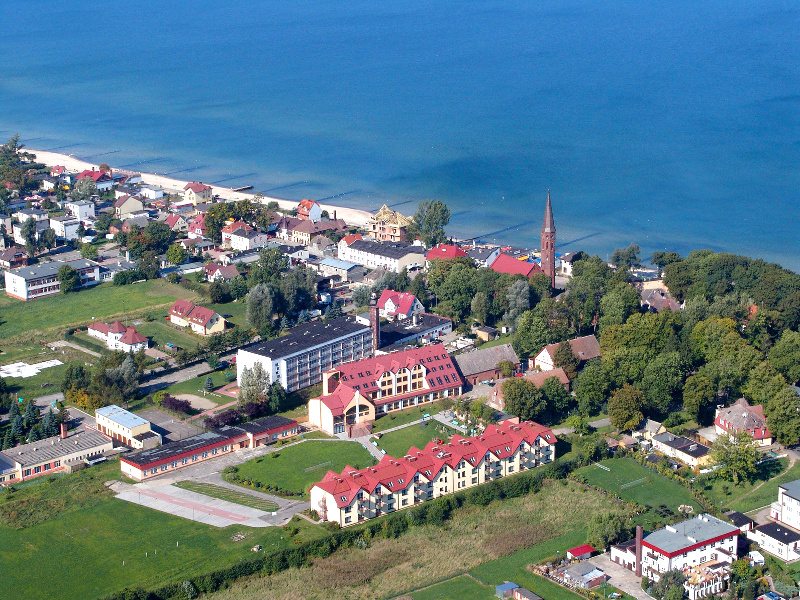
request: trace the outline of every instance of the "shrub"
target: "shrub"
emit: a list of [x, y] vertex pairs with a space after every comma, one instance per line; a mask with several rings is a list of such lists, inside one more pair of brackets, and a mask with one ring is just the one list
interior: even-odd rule
[[179, 399], [166, 393], [162, 400], [161, 405], [165, 409], [176, 412], [180, 412], [186, 414], [190, 413], [193, 409], [190, 402], [186, 400]]

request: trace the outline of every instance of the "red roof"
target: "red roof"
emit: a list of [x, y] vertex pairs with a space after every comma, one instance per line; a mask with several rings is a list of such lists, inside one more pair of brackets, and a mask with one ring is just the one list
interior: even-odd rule
[[379, 309], [386, 310], [386, 304], [390, 299], [395, 308], [391, 312], [392, 315], [400, 314], [407, 315], [411, 312], [417, 300], [416, 296], [408, 292], [397, 292], [386, 288], [382, 293], [377, 303]]
[[77, 179], [81, 179], [88, 178], [92, 179], [96, 183], [102, 180], [108, 180], [110, 179], [106, 172], [102, 171], [94, 170], [85, 170], [77, 175]]
[[319, 207], [319, 203], [313, 200], [307, 199], [303, 199], [298, 203], [297, 210], [297, 214], [299, 218], [303, 219], [307, 218], [310, 214], [310, 212], [315, 205]]
[[219, 273], [223, 279], [233, 279], [239, 275], [238, 268], [234, 265], [221, 265], [217, 263], [209, 263], [204, 266], [204, 270], [207, 276], [212, 276]]
[[147, 342], [147, 338], [143, 336], [133, 327], [129, 327], [125, 332], [120, 339], [120, 342], [127, 345], [132, 345], [139, 344]]
[[55, 176], [62, 175], [65, 171], [66, 170], [65, 166], [57, 165], [51, 167], [51, 176]]
[[598, 551], [595, 548], [588, 544], [584, 544], [567, 550], [567, 553], [574, 557], [578, 557], [587, 554], [592, 554]]
[[195, 306], [190, 300], [180, 299], [176, 300], [170, 309], [170, 314], [172, 314], [183, 318], [187, 318], [190, 313]]
[[354, 242], [363, 239], [361, 234], [355, 233], [357, 234], [349, 234], [344, 236], [341, 241], [342, 241], [348, 246], [349, 246]]
[[201, 325], [204, 327], [213, 319], [216, 314], [215, 311], [205, 307], [198, 306], [194, 306], [187, 318], [191, 322]]
[[109, 333], [122, 333], [126, 332], [127, 327], [117, 320], [109, 324], [102, 322], [96, 322], [89, 325], [86, 329], [92, 329], [106, 335]]
[[493, 263], [490, 268], [494, 271], [502, 274], [517, 275], [521, 275], [528, 277], [536, 273], [541, 273], [542, 269], [537, 264], [517, 259], [505, 253], [501, 253]]
[[198, 182], [188, 182], [183, 189], [184, 191], [191, 190], [196, 193], [200, 193], [212, 189], [211, 186]]
[[238, 229], [243, 229], [247, 231], [252, 231], [253, 227], [244, 222], [240, 220], [237, 220], [225, 225], [222, 229], [222, 233], [232, 233]]
[[429, 261], [434, 260], [450, 260], [458, 258], [466, 257], [467, 253], [459, 247], [451, 244], [438, 244], [438, 245], [430, 249], [426, 255], [426, 259]]
[[449, 442], [432, 441], [422, 450], [412, 447], [403, 458], [384, 456], [376, 466], [358, 470], [348, 465], [339, 473], [330, 470], [322, 480], [314, 485], [333, 495], [338, 507], [350, 506], [361, 489], [370, 494], [381, 485], [386, 491], [393, 492], [407, 488], [414, 481], [415, 475], [431, 482], [446, 464], [452, 470], [463, 461], [477, 468], [489, 452], [502, 459], [514, 454], [522, 443], [532, 445], [541, 442], [551, 445], [556, 443], [556, 437], [549, 428], [530, 421], [515, 424], [505, 421], [499, 424], [490, 426], [479, 436], [467, 438], [455, 434]]
[[357, 392], [351, 387], [345, 384], [339, 384], [334, 391], [326, 396], [320, 397], [320, 401], [329, 409], [334, 417], [343, 415], [345, 409]]
[[205, 214], [199, 214], [192, 219], [189, 223], [189, 231], [203, 235], [206, 229], [205, 222]]
[[173, 228], [184, 218], [180, 215], [174, 214], [170, 214], [165, 220], [165, 223], [171, 228]]

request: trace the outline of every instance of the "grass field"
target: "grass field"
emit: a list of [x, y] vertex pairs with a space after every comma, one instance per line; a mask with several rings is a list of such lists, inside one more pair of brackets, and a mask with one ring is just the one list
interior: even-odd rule
[[411, 596], [414, 600], [464, 600], [468, 599], [485, 600], [495, 599], [494, 588], [481, 583], [477, 581], [469, 575], [465, 574], [453, 578], [412, 593]]
[[678, 483], [668, 479], [628, 458], [604, 460], [600, 464], [604, 469], [596, 465], [587, 466], [576, 471], [576, 475], [590, 484], [607, 490], [625, 499], [654, 509], [664, 505], [675, 513], [681, 504], [692, 505], [696, 512], [701, 508], [687, 489]]
[[238, 327], [245, 328], [251, 327], [246, 317], [246, 303], [243, 299], [237, 302], [231, 302], [223, 304], [211, 304], [207, 306], [222, 315], [226, 318], [226, 320]]
[[268, 512], [277, 511], [279, 507], [276, 503], [269, 500], [259, 498], [252, 495], [209, 483], [192, 481], [180, 481], [175, 484], [177, 487], [215, 498], [239, 504]]
[[400, 457], [405, 455], [410, 447], [422, 448], [429, 442], [436, 438], [447, 441], [455, 431], [431, 419], [423, 425], [415, 424], [383, 435], [378, 441], [378, 447], [384, 450], [391, 456]]
[[45, 333], [80, 325], [95, 319], [110, 319], [143, 312], [148, 312], [161, 307], [166, 307], [178, 298], [195, 297], [194, 293], [164, 280], [160, 279], [127, 286], [115, 286], [109, 283], [67, 294], [60, 294], [30, 302], [24, 302], [12, 299], [5, 296], [0, 297], [0, 339], [8, 340], [23, 335], [29, 336], [34, 332]]
[[[266, 551], [288, 547], [305, 540], [327, 535], [324, 529], [296, 519], [286, 528], [251, 529], [244, 527], [215, 528], [155, 511], [116, 499], [103, 485], [104, 481], [119, 475], [119, 465], [115, 460], [101, 467], [89, 469], [78, 474], [39, 480], [12, 493], [5, 491], [0, 494], [3, 516], [0, 522], [0, 561], [2, 565], [4, 589], [14, 591], [13, 597], [29, 600], [45, 600], [53, 597], [52, 585], [33, 575], [32, 564], [39, 573], [58, 573], [59, 597], [68, 600], [82, 600], [101, 597], [128, 586], [154, 587], [224, 566], [251, 556], [250, 547], [260, 543]], [[247, 535], [243, 540], [234, 542], [231, 537], [240, 531]], [[300, 529], [294, 537], [289, 533], [292, 526]]]
[[[778, 485], [800, 479], [800, 462], [789, 468], [787, 459], [781, 459], [771, 465], [772, 469], [769, 469], [769, 463], [761, 463], [761, 477], [753, 483], [744, 482], [737, 485], [728, 484], [729, 493], [725, 494], [722, 482], [714, 481], [711, 490], [704, 491], [723, 508], [744, 512], [748, 512], [768, 505], [777, 500]], [[765, 480], [766, 476], [770, 476], [769, 480]]]
[[156, 320], [152, 321], [142, 321], [136, 325], [137, 330], [143, 335], [151, 339], [152, 345], [158, 349], [163, 351], [166, 344], [170, 343], [181, 348], [190, 349], [196, 348], [200, 342], [201, 338], [192, 334], [185, 330], [176, 327], [163, 320]]
[[377, 433], [389, 429], [417, 421], [421, 420], [424, 414], [428, 414], [433, 415], [441, 410], [438, 403], [434, 402], [410, 408], [400, 411], [393, 412], [376, 419], [373, 428], [373, 432]]
[[[172, 385], [164, 390], [172, 395], [185, 394], [193, 394], [204, 397], [203, 391], [207, 377], [211, 377], [215, 389], [223, 386], [229, 382], [225, 376], [225, 371], [220, 370], [210, 373], [186, 380]], [[233, 401], [231, 397], [215, 393], [208, 393], [205, 397], [218, 404], [224, 404]]]
[[296, 494], [302, 494], [306, 497], [310, 486], [321, 479], [329, 470], [340, 471], [347, 465], [357, 468], [363, 468], [375, 463], [373, 457], [357, 442], [329, 442], [312, 440], [288, 447], [275, 453], [271, 453], [239, 465], [238, 473], [241, 478], [260, 482], [265, 486], [272, 486]]

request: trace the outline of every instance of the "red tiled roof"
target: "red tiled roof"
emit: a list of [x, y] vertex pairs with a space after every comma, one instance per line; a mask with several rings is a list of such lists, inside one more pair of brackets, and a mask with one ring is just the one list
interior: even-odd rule
[[408, 315], [412, 309], [417, 299], [415, 295], [408, 292], [397, 292], [386, 288], [382, 293], [377, 303], [378, 307], [384, 311], [386, 308], [386, 303], [391, 300], [396, 309], [391, 314], [397, 314]]
[[541, 388], [546, 380], [553, 377], [557, 379], [564, 385], [568, 385], [570, 382], [569, 378], [563, 368], [559, 367], [552, 370], [546, 371], [539, 371], [524, 375], [524, 378], [532, 382], [537, 388]]
[[[594, 335], [587, 335], [569, 340], [570, 348], [577, 359], [581, 361], [587, 361], [599, 357], [601, 353], [599, 343]], [[554, 359], [560, 343], [549, 344], [544, 348], [550, 356]]]
[[354, 242], [363, 239], [361, 234], [355, 233], [357, 234], [349, 234], [344, 236], [341, 241], [342, 241], [348, 246], [349, 246]]
[[170, 309], [170, 314], [184, 318], [188, 318], [188, 316], [191, 312], [195, 305], [190, 300], [180, 299], [176, 300]]
[[102, 171], [94, 170], [85, 170], [77, 175], [77, 179], [81, 179], [88, 178], [92, 179], [96, 183], [102, 179], [108, 180], [109, 178], [106, 172]]
[[459, 247], [451, 244], [438, 244], [438, 245], [430, 249], [426, 255], [426, 260], [450, 260], [458, 258], [466, 257], [467, 253]]
[[194, 306], [186, 319], [192, 322], [201, 325], [205, 327], [213, 318], [216, 314], [215, 311], [205, 307], [198, 306]]
[[754, 439], [758, 440], [771, 438], [772, 434], [768, 428], [762, 405], [750, 405], [745, 398], [740, 398], [733, 405], [718, 410], [713, 423], [729, 433], [737, 433], [746, 430]]
[[537, 264], [517, 259], [505, 253], [501, 253], [493, 263], [490, 268], [494, 271], [502, 274], [517, 275], [521, 275], [528, 277], [536, 273], [541, 273], [542, 269]]
[[343, 415], [346, 407], [355, 395], [356, 391], [351, 387], [345, 384], [339, 384], [332, 393], [325, 396], [320, 397], [320, 401], [329, 409], [334, 417]]
[[347, 465], [340, 474], [330, 470], [316, 486], [333, 495], [339, 508], [349, 506], [361, 490], [371, 494], [379, 485], [392, 492], [404, 489], [419, 475], [430, 482], [446, 464], [453, 469], [463, 460], [476, 468], [489, 452], [502, 459], [512, 455], [523, 442], [531, 446], [541, 440], [550, 445], [557, 443], [556, 437], [549, 428], [530, 421], [514, 424], [506, 421], [489, 427], [479, 436], [470, 438], [454, 435], [449, 442], [432, 441], [422, 450], [412, 447], [403, 458], [394, 458], [387, 455], [375, 466], [357, 470]]
[[217, 263], [209, 263], [204, 266], [204, 270], [207, 276], [212, 276], [216, 273], [218, 273], [225, 279], [232, 279], [238, 276], [239, 272], [236, 266], [232, 264], [230, 265], [221, 265]]
[[120, 339], [120, 342], [127, 345], [132, 345], [139, 344], [147, 342], [147, 338], [143, 336], [133, 327], [129, 327], [125, 332]]
[[205, 233], [206, 226], [205, 225], [205, 214], [199, 214], [192, 219], [189, 223], [189, 230], [195, 233], [200, 233], [201, 235]]
[[173, 228], [184, 218], [180, 215], [174, 214], [170, 214], [165, 220], [165, 223], [171, 228]]
[[236, 220], [231, 223], [227, 224], [222, 228], [222, 232], [230, 234], [234, 232], [238, 229], [243, 229], [247, 231], [252, 231], [253, 227], [244, 222], [240, 220]]
[[581, 556], [585, 554], [591, 554], [597, 551], [595, 548], [588, 544], [584, 544], [567, 550], [567, 552], [573, 556]]
[[310, 213], [311, 209], [316, 205], [319, 206], [319, 203], [313, 200], [307, 199], [303, 199], [298, 203], [297, 210], [298, 216], [303, 217], [307, 217]]
[[57, 165], [52, 167], [50, 172], [52, 177], [53, 176], [62, 175], [65, 171], [66, 170], [65, 166]]
[[196, 193], [200, 193], [207, 190], [212, 190], [211, 186], [198, 182], [191, 182], [187, 183], [183, 189], [184, 191], [191, 190]]

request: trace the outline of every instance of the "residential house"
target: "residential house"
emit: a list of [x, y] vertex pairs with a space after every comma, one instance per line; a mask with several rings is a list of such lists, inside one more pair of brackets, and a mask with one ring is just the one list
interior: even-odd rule
[[380, 415], [443, 398], [460, 395], [462, 388], [462, 380], [455, 367], [452, 359], [441, 344], [433, 344], [427, 346], [385, 354], [341, 365], [323, 373], [322, 380], [323, 386], [322, 395], [308, 402], [309, 422], [330, 435], [345, 433], [351, 438], [369, 431], [374, 420]]
[[24, 266], [28, 264], [28, 256], [26, 250], [20, 246], [13, 245], [1, 251], [0, 252], [0, 269], [6, 270], [15, 269]]
[[385, 289], [377, 301], [380, 317], [392, 320], [404, 320], [423, 313], [424, 307], [414, 294], [407, 292], [399, 292], [389, 289]]
[[735, 511], [730, 511], [725, 514], [726, 518], [734, 525], [739, 528], [740, 532], [745, 534], [754, 528], [756, 525], [755, 521], [743, 513]]
[[452, 244], [438, 244], [429, 250], [426, 255], [426, 262], [429, 267], [432, 260], [452, 260], [460, 258], [465, 258], [469, 255], [461, 248]]
[[455, 434], [447, 444], [436, 440], [429, 443], [422, 450], [412, 447], [401, 459], [386, 455], [376, 466], [359, 469], [347, 466], [340, 472], [329, 471], [321, 481], [312, 486], [310, 493], [310, 508], [318, 513], [323, 521], [334, 522], [344, 527], [417, 505], [424, 502], [552, 462], [555, 458], [556, 437], [549, 428], [533, 422], [511, 423], [506, 421], [496, 425], [490, 425], [481, 435], [467, 438]]
[[141, 186], [138, 191], [138, 193], [140, 196], [149, 200], [158, 200], [163, 199], [165, 195], [164, 191], [161, 187], [155, 186]]
[[516, 275], [521, 275], [528, 278], [535, 274], [544, 272], [538, 264], [528, 261], [527, 258], [523, 260], [501, 252], [489, 267], [496, 272], [501, 274]]
[[221, 332], [225, 330], [226, 323], [224, 318], [213, 310], [197, 305], [188, 300], [177, 300], [171, 307], [169, 312], [170, 322], [180, 327], [187, 327], [199, 335], [206, 336]]
[[214, 262], [205, 264], [204, 269], [206, 280], [210, 282], [223, 281], [229, 281], [240, 275], [240, 274], [235, 264], [223, 265]]
[[8, 296], [25, 301], [60, 293], [60, 283], [58, 279], [58, 273], [61, 268], [66, 265], [76, 270], [80, 278], [81, 288], [98, 283], [100, 278], [99, 267], [96, 263], [83, 259], [78, 260], [45, 262], [35, 265], [19, 267], [5, 272], [5, 291]]
[[173, 213], [168, 215], [163, 222], [174, 232], [188, 232], [188, 222], [186, 218], [182, 215]]
[[360, 270], [359, 265], [346, 261], [334, 258], [327, 257], [319, 261], [318, 268], [319, 272], [326, 276], [334, 276], [339, 278], [341, 282], [346, 282], [350, 281], [351, 275]]
[[605, 572], [588, 561], [581, 561], [570, 565], [561, 571], [561, 577], [564, 583], [570, 586], [582, 589], [590, 589], [602, 585], [607, 579]]
[[590, 558], [597, 550], [592, 546], [588, 544], [585, 544], [571, 548], [566, 551], [566, 556], [567, 560], [582, 560]]
[[123, 445], [136, 450], [153, 448], [161, 445], [162, 441], [161, 435], [153, 431], [149, 421], [116, 405], [109, 405], [95, 410], [95, 420], [98, 431], [115, 441]]
[[227, 235], [227, 243], [232, 250], [240, 252], [260, 249], [268, 246], [270, 242], [267, 234], [251, 228], [238, 228]]
[[653, 449], [667, 456], [675, 459], [693, 468], [697, 468], [709, 464], [711, 461], [710, 449], [706, 446], [682, 436], [677, 436], [667, 431], [663, 433], [653, 436], [652, 441]]
[[478, 267], [489, 268], [500, 254], [500, 247], [485, 247], [473, 246], [467, 250], [468, 257], [472, 259]]
[[420, 246], [398, 242], [378, 242], [366, 240], [355, 240], [348, 245], [343, 239], [339, 244], [338, 258], [356, 263], [371, 269], [383, 268], [389, 271], [398, 273], [405, 269], [424, 266], [424, 249]]
[[127, 195], [123, 195], [115, 200], [114, 204], [113, 204], [115, 216], [120, 219], [124, 219], [136, 213], [142, 212], [145, 208], [143, 203], [138, 197]]
[[646, 418], [642, 422], [637, 430], [633, 432], [634, 437], [637, 437], [645, 440], [651, 442], [653, 437], [667, 431], [666, 427], [661, 423], [652, 419]]
[[576, 252], [568, 252], [559, 256], [559, 263], [557, 272], [561, 277], [572, 278], [574, 264], [587, 256], [583, 251], [578, 251]]
[[[14, 223], [11, 231], [12, 237], [15, 243], [22, 246], [26, 245], [27, 241], [23, 233], [24, 229], [26, 223]], [[34, 222], [34, 229], [33, 236], [36, 241], [40, 240], [43, 233], [50, 228], [49, 220], [38, 220]]]
[[119, 350], [126, 353], [143, 351], [147, 349], [148, 345], [148, 339], [142, 335], [132, 326], [128, 327], [118, 321], [110, 323], [98, 322], [94, 322], [87, 327], [87, 334], [92, 337], [102, 340], [110, 350]]
[[483, 380], [493, 380], [502, 377], [499, 365], [504, 362], [510, 362], [515, 372], [520, 369], [520, 361], [511, 344], [503, 344], [488, 348], [479, 349], [453, 356], [454, 360], [460, 373], [469, 384], [474, 385]]
[[206, 234], [205, 217], [204, 213], [197, 215], [188, 222], [188, 226], [187, 235], [189, 239], [195, 239], [204, 238]]
[[92, 170], [84, 170], [77, 175], [76, 180], [79, 181], [83, 179], [91, 179], [95, 184], [98, 192], [104, 192], [112, 189], [114, 183], [111, 176], [106, 171]]
[[411, 223], [411, 219], [398, 212], [390, 209], [385, 203], [370, 219], [366, 225], [366, 229], [370, 237], [378, 241], [399, 242], [404, 242], [407, 238], [407, 228]]
[[761, 550], [769, 553], [787, 562], [800, 559], [800, 533], [792, 529], [781, 523], [768, 523], [756, 527], [747, 533], [747, 538], [757, 543]]
[[225, 224], [221, 230], [222, 245], [225, 247], [231, 247], [231, 241], [230, 239], [234, 232], [241, 231], [245, 232], [255, 230], [252, 226], [241, 220], [236, 220]]
[[12, 217], [21, 224], [26, 222], [28, 220], [41, 221], [46, 222], [49, 218], [48, 212], [37, 208], [28, 208], [20, 210], [13, 213]]
[[[132, 216], [124, 220], [121, 225], [119, 229], [122, 232], [127, 234], [136, 229], [144, 229], [147, 225], [149, 221], [148, 216], [138, 215], [136, 216]], [[111, 231], [111, 228], [108, 230]]]
[[[592, 335], [588, 335], [568, 340], [568, 342], [576, 359], [582, 364], [592, 359], [600, 357], [600, 347], [596, 337]], [[554, 343], [546, 346], [537, 354], [533, 361], [532, 368], [538, 369], [544, 371], [555, 369], [555, 356], [561, 343]]]
[[212, 187], [208, 185], [198, 182], [190, 182], [185, 185], [183, 189], [184, 200], [191, 202], [194, 206], [199, 202], [209, 202], [212, 198]]
[[256, 363], [260, 363], [272, 382], [278, 382], [289, 392], [308, 387], [322, 381], [322, 373], [336, 367], [342, 363], [358, 360], [373, 355], [373, 338], [371, 329], [346, 317], [324, 321], [312, 321], [292, 327], [285, 336], [252, 344], [237, 351], [237, 380], [240, 386], [245, 369], [252, 369]]
[[770, 446], [773, 442], [773, 436], [768, 427], [762, 405], [751, 406], [743, 396], [730, 406], [717, 408], [714, 421], [715, 432], [719, 435], [726, 434], [731, 437], [741, 432], [747, 432], [759, 446]]
[[312, 238], [330, 232], [338, 232], [345, 231], [347, 227], [346, 223], [342, 220], [332, 219], [327, 219], [315, 222], [310, 220], [302, 220], [298, 218], [288, 217], [282, 217], [276, 224], [276, 236], [281, 239], [306, 246], [310, 245]]
[[335, 242], [334, 242], [329, 238], [323, 235], [316, 235], [311, 240], [308, 246], [310, 250], [320, 255], [326, 256], [334, 253], [337, 247]]
[[322, 219], [322, 210], [320, 204], [316, 201], [307, 199], [303, 199], [298, 204], [296, 209], [297, 213], [297, 218], [301, 220], [308, 220], [316, 223]]
[[78, 231], [82, 224], [80, 220], [71, 216], [64, 216], [62, 217], [52, 217], [49, 221], [50, 227], [54, 232], [57, 238], [63, 240], [74, 240], [78, 238]]
[[476, 335], [477, 339], [486, 342], [492, 341], [498, 337], [498, 331], [496, 328], [484, 325], [482, 326], [473, 326], [473, 333]]
[[680, 303], [674, 299], [666, 288], [650, 289], [644, 287], [640, 289], [640, 301], [643, 308], [648, 311], [653, 312], [661, 312], [665, 310], [676, 312], [681, 309]]
[[79, 201], [67, 200], [64, 204], [64, 208], [67, 213], [85, 224], [91, 222], [96, 216], [94, 203], [89, 201]]
[[777, 501], [772, 503], [770, 507], [770, 518], [776, 521], [787, 525], [795, 529], [800, 530], [800, 480], [797, 480], [778, 485], [778, 497]]

